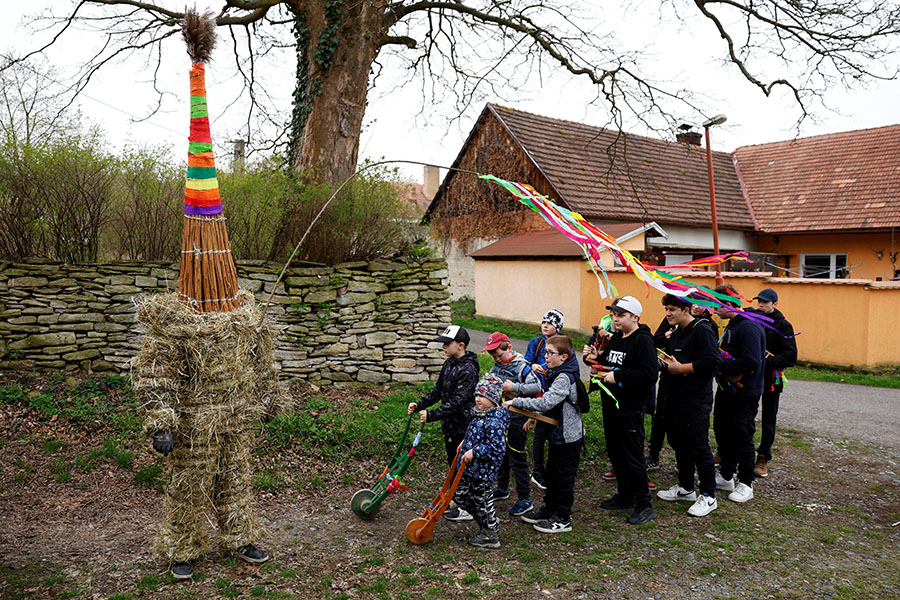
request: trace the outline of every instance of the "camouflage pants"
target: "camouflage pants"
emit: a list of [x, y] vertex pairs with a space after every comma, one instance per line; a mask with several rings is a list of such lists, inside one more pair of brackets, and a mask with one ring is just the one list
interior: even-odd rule
[[499, 521], [496, 516], [493, 503], [493, 487], [492, 482], [487, 482], [477, 479], [467, 477], [464, 473], [456, 490], [455, 499], [460, 507], [473, 515], [480, 528], [493, 531], [499, 531]]
[[259, 527], [252, 514], [252, 494], [250, 459], [256, 436], [250, 427], [242, 431], [220, 433], [208, 441], [200, 443], [182, 432], [176, 433], [174, 450], [168, 458], [171, 469], [171, 479], [165, 494], [165, 521], [160, 531], [155, 549], [168, 562], [186, 562], [196, 559], [207, 551], [209, 534], [205, 526], [207, 511], [211, 510], [216, 516], [221, 537], [227, 548], [233, 550], [252, 541], [259, 533]]

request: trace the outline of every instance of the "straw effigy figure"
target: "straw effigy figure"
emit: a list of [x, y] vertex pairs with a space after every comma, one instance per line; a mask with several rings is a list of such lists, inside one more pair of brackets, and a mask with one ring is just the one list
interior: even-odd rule
[[252, 513], [251, 460], [259, 420], [268, 415], [278, 395], [277, 375], [273, 365], [275, 331], [263, 317], [251, 293], [239, 289], [219, 196], [206, 105], [204, 66], [215, 43], [214, 21], [208, 16], [189, 12], [185, 18], [184, 35], [193, 64], [191, 71], [191, 121], [179, 292], [149, 297], [139, 305], [137, 318], [146, 332], [133, 366], [134, 387], [147, 408], [144, 430], [153, 440], [154, 449], [166, 455], [171, 477], [165, 493], [165, 520], [154, 548], [168, 562], [175, 578], [186, 579], [192, 575], [192, 563], [208, 548], [207, 511], [215, 513], [222, 540], [228, 549], [249, 562], [264, 562], [269, 556], [251, 543], [262, 532]]

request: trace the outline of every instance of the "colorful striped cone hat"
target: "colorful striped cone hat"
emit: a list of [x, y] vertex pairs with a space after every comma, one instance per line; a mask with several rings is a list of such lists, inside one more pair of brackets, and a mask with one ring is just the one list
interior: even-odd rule
[[187, 175], [185, 190], [184, 221], [179, 281], [179, 296], [198, 312], [222, 312], [232, 310], [240, 304], [237, 275], [231, 251], [218, 187], [207, 106], [205, 83], [205, 66], [216, 43], [215, 22], [210, 13], [201, 15], [190, 9], [185, 16], [183, 35], [193, 64], [190, 73], [190, 127]]

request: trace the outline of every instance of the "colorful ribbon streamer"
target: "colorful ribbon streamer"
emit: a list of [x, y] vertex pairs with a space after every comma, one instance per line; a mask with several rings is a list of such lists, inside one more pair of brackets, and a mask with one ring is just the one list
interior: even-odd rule
[[[549, 224], [581, 247], [591, 268], [598, 280], [601, 298], [618, 295], [603, 266], [600, 257], [601, 251], [608, 250], [623, 265], [646, 285], [659, 291], [681, 297], [690, 296], [689, 302], [725, 311], [738, 312], [768, 328], [772, 328], [772, 318], [757, 313], [740, 311], [730, 304], [736, 301], [751, 302], [744, 297], [718, 293], [708, 287], [687, 282], [681, 276], [656, 268], [640, 261], [627, 250], [617, 245], [615, 239], [577, 213], [558, 205], [539, 193], [531, 185], [503, 180], [492, 175], [478, 174], [479, 178], [501, 186], [538, 214]], [[675, 265], [668, 265], [666, 269], [688, 269], [718, 265], [730, 260], [750, 261], [746, 252], [737, 252], [715, 256], [706, 257]]]

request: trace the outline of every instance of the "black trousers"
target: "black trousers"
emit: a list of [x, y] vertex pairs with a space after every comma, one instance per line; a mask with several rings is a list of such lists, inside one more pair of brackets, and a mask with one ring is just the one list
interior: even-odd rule
[[768, 461], [772, 459], [771, 448], [774, 441], [776, 430], [776, 420], [779, 407], [780, 397], [782, 390], [776, 386], [774, 391], [764, 391], [761, 398], [762, 411], [761, 424], [761, 439], [757, 452], [761, 455]]
[[561, 521], [570, 521], [574, 500], [574, 488], [581, 451], [584, 441], [583, 439], [577, 442], [555, 445], [549, 445], [545, 474], [547, 487], [544, 497], [544, 508], [548, 514], [555, 514]]
[[735, 391], [719, 389], [715, 396], [714, 419], [714, 431], [720, 457], [720, 471], [723, 478], [728, 479], [737, 471], [740, 482], [751, 486], [755, 476], [753, 471], [755, 464], [755, 452], [753, 444], [753, 436], [755, 432], [755, 419], [758, 409], [759, 395], [749, 394], [740, 389]]
[[666, 418], [667, 384], [666, 380], [660, 379], [657, 389], [655, 408], [653, 413], [648, 451], [649, 457], [658, 461], [664, 443], [667, 431]]
[[445, 448], [447, 456], [447, 464], [451, 466], [456, 455], [457, 451], [465, 436], [464, 432], [461, 434], [450, 434], [445, 432]]
[[545, 447], [552, 427], [545, 423], [538, 421], [535, 426], [532, 443], [532, 449], [533, 471], [539, 480], [542, 476], [546, 480], [545, 457]]
[[507, 433], [507, 448], [497, 476], [497, 487], [508, 490], [511, 470], [515, 478], [517, 496], [518, 500], [530, 499], [530, 490], [529, 473], [526, 449], [527, 439], [527, 433], [523, 428], [527, 418], [512, 412]]
[[694, 489], [694, 479], [695, 469], [698, 476], [700, 492], [715, 496], [715, 468], [713, 456], [709, 444], [709, 430], [711, 406], [696, 405], [692, 406], [683, 406], [669, 398], [666, 416], [666, 429], [670, 445], [675, 450], [679, 484], [683, 488], [690, 491]]
[[651, 506], [651, 498], [648, 486], [648, 480], [644, 455], [644, 409], [617, 409], [612, 401], [604, 399], [602, 405], [603, 421], [607, 450], [618, 485], [618, 495], [626, 503], [633, 503], [637, 510]]

